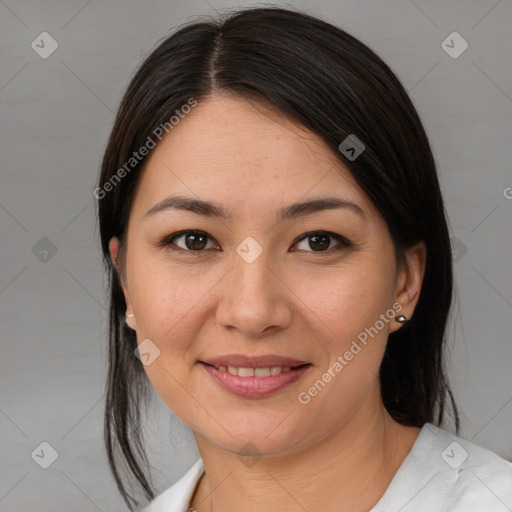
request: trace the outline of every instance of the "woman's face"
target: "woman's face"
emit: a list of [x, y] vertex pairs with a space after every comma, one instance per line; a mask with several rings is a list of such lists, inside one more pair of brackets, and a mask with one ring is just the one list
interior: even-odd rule
[[[386, 225], [347, 170], [319, 138], [276, 112], [234, 97], [217, 95], [198, 103], [189, 115], [183, 118], [149, 155], [136, 192], [128, 226], [124, 290], [130, 318], [146, 361], [146, 374], [165, 404], [198, 434], [228, 451], [239, 453], [249, 444], [262, 454], [278, 455], [304, 448], [334, 433], [354, 418], [380, 407], [378, 372], [389, 332], [398, 329], [397, 314], [411, 315], [414, 307], [404, 287], [406, 274], [396, 270], [393, 245]], [[295, 207], [291, 204], [329, 198], [353, 204], [345, 207], [317, 208]], [[170, 197], [216, 204], [216, 209], [204, 205], [193, 210], [170, 206]], [[111, 250], [114, 260], [117, 253], [117, 239], [111, 239]], [[236, 360], [241, 356], [270, 359]], [[285, 371], [302, 361], [307, 365]], [[398, 312], [397, 298], [405, 306]], [[221, 210], [228, 216], [213, 215]]]

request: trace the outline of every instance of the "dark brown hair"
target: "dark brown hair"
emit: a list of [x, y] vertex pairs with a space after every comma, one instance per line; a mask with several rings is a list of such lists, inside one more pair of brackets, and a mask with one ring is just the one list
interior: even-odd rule
[[[199, 102], [219, 90], [269, 104], [321, 137], [348, 169], [388, 224], [399, 263], [403, 261], [404, 249], [422, 239], [427, 246], [427, 261], [422, 290], [412, 319], [390, 335], [380, 371], [383, 403], [393, 418], [401, 424], [422, 427], [427, 421], [442, 425], [449, 407], [459, 431], [459, 416], [446, 376], [444, 361], [446, 328], [452, 301], [453, 285], [452, 257], [446, 216], [432, 151], [416, 110], [396, 75], [371, 49], [343, 30], [305, 13], [281, 8], [257, 8], [242, 10], [186, 25], [162, 42], [144, 61], [131, 81], [120, 105], [104, 156], [97, 189], [99, 226], [104, 260], [109, 279], [109, 365], [106, 385], [105, 440], [109, 462], [120, 491], [131, 511], [138, 503], [127, 491], [121, 469], [136, 480], [149, 500], [155, 497], [144, 447], [140, 408], [150, 395], [143, 364], [133, 355], [137, 344], [135, 334], [125, 324], [126, 307], [119, 275], [110, 258], [108, 243], [113, 236], [120, 239], [119, 261], [122, 273], [126, 228], [136, 184], [145, 159], [125, 165], [155, 131], [192, 98]], [[354, 160], [348, 160], [337, 147], [350, 133], [366, 144], [364, 152]], [[119, 180], [118, 169], [127, 170]]]

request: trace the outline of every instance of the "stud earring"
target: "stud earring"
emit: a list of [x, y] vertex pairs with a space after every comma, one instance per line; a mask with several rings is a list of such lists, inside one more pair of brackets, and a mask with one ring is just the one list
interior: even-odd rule
[[406, 317], [404, 315], [400, 315], [396, 317], [397, 322], [402, 323], [404, 323], [408, 321]]
[[129, 324], [128, 322], [128, 318], [133, 318], [134, 316], [134, 314], [129, 314], [131, 315], [126, 315], [125, 321], [129, 328], [130, 327], [132, 329], [133, 329]]

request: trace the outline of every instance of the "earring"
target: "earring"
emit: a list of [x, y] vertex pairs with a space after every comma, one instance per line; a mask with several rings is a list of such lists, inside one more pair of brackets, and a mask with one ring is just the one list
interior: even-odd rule
[[129, 328], [134, 329], [129, 325], [128, 318], [133, 318], [134, 316], [134, 314], [129, 314], [131, 315], [126, 315], [125, 321]]
[[408, 321], [406, 317], [404, 315], [400, 315], [396, 317], [397, 322], [402, 323], [404, 323]]

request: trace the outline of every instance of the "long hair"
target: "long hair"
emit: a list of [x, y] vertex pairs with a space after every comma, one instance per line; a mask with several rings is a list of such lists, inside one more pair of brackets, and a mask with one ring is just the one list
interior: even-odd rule
[[[149, 395], [148, 382], [141, 362], [134, 355], [136, 336], [124, 323], [126, 307], [121, 285], [127, 223], [138, 177], [145, 160], [132, 161], [133, 154], [192, 97], [198, 102], [219, 91], [267, 103], [321, 137], [350, 172], [386, 221], [393, 241], [398, 263], [403, 263], [405, 248], [422, 239], [427, 246], [427, 261], [421, 293], [413, 317], [389, 337], [379, 374], [383, 403], [392, 417], [401, 424], [421, 427], [427, 422], [443, 425], [449, 406], [459, 432], [459, 415], [446, 375], [444, 360], [446, 329], [453, 295], [453, 268], [448, 226], [434, 159], [426, 134], [416, 110], [396, 75], [371, 49], [343, 30], [305, 13], [276, 7], [245, 9], [185, 25], [158, 45], [137, 70], [122, 99], [106, 149], [96, 191], [101, 244], [109, 285], [109, 356], [106, 386], [105, 439], [109, 463], [120, 491], [130, 510], [139, 504], [127, 491], [121, 469], [134, 478], [148, 500], [154, 498], [140, 423], [141, 407]], [[350, 135], [354, 135], [365, 144], [365, 150], [358, 158], [350, 160], [337, 147]], [[110, 257], [108, 243], [115, 235], [120, 241], [117, 271]]]

